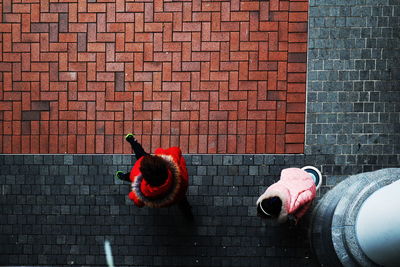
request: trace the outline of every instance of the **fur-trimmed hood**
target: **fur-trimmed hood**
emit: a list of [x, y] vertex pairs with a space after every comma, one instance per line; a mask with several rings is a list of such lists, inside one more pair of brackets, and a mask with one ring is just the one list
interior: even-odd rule
[[298, 168], [288, 168], [283, 170], [282, 169], [280, 180], [267, 188], [267, 190], [257, 199], [257, 207], [262, 200], [272, 197], [279, 197], [282, 202], [281, 210], [277, 219], [278, 223], [283, 223], [287, 221], [289, 214], [293, 214], [298, 220], [305, 213], [316, 194], [316, 187], [310, 174]]
[[267, 199], [273, 197], [279, 197], [282, 202], [282, 206], [279, 214], [276, 220], [280, 223], [283, 223], [287, 221], [288, 212], [288, 208], [290, 201], [289, 196], [289, 192], [287, 188], [278, 184], [273, 184], [277, 186], [272, 187], [271, 189], [272, 186], [265, 191], [258, 199], [256, 203], [258, 207], [258, 205], [265, 199]]
[[187, 190], [188, 184], [188, 178], [186, 164], [180, 149], [176, 147], [165, 149], [160, 148], [155, 151], [155, 155], [164, 159], [167, 163], [169, 172], [168, 177], [163, 185], [157, 186], [151, 186], [144, 180], [140, 170], [141, 158], [137, 161], [132, 169], [130, 177], [131, 181], [131, 192], [129, 193], [129, 197], [138, 207], [146, 206], [156, 208], [169, 206], [174, 204], [181, 199]]
[[135, 177], [131, 185], [132, 191], [143, 203], [146, 206], [155, 208], [167, 206], [172, 205], [182, 185], [181, 173], [178, 166], [173, 160], [172, 156], [168, 155], [155, 155], [161, 157], [168, 162], [168, 169], [170, 170], [170, 174], [165, 183], [158, 187], [152, 187], [148, 184], [147, 187], [151, 187], [152, 193], [143, 191], [143, 183], [145, 182], [141, 173]]

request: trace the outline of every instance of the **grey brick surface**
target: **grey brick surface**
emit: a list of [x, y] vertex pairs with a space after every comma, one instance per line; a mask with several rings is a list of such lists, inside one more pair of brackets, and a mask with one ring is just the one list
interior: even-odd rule
[[[1, 169], [48, 167], [50, 171], [46, 174], [19, 172], [15, 174], [0, 174], [2, 184], [0, 226], [2, 230], [0, 237], [0, 265], [93, 266], [105, 266], [103, 243], [106, 239], [111, 242], [116, 266], [261, 266], [277, 263], [288, 267], [299, 258], [307, 257], [302, 266], [311, 266], [306, 234], [306, 226], [302, 224], [289, 235], [284, 234], [288, 226], [268, 226], [256, 216], [255, 201], [268, 186], [278, 179], [281, 169], [297, 164], [313, 164], [316, 158], [302, 155], [264, 155], [250, 156], [246, 155], [212, 156], [185, 155], [190, 175], [188, 198], [193, 207], [195, 223], [189, 224], [176, 207], [161, 209], [136, 208], [128, 198], [129, 184], [115, 180], [113, 171], [105, 174], [100, 170], [108, 163], [106, 170], [121, 168], [129, 170], [134, 161], [128, 154], [114, 157], [107, 155], [39, 155], [41, 160], [50, 165], [37, 165], [33, 157], [24, 155], [0, 155]], [[377, 158], [357, 158], [358, 161], [376, 162]], [[229, 174], [229, 168], [237, 168], [236, 174]], [[396, 162], [397, 158], [388, 158], [386, 162]], [[330, 162], [324, 155], [322, 162]], [[209, 170], [222, 174], [208, 174]], [[29, 162], [23, 165], [16, 165], [22, 162]]]
[[[305, 155], [332, 154], [338, 175], [348, 175], [355, 171], [386, 167], [386, 157], [400, 154], [400, 123], [398, 115], [400, 81], [397, 68], [400, 62], [400, 16], [399, 12], [400, 5], [399, 1], [360, 1], [356, 0], [342, 1], [328, 1], [317, 0], [310, 1], [309, 18], [309, 29], [307, 118]], [[355, 162], [350, 160], [355, 156], [360, 155], [367, 158], [381, 158], [381, 162], [370, 163], [362, 161]], [[398, 157], [395, 156], [392, 162], [400, 163]], [[328, 185], [335, 185], [333, 181], [328, 181]]]

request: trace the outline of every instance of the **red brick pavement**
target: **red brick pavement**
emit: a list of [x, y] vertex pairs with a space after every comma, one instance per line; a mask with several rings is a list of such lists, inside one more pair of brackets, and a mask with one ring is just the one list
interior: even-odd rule
[[86, 1], [76, 0], [3, 0], [0, 4], [0, 85], [0, 153], [131, 153], [122, 136], [129, 132], [135, 132], [147, 151], [157, 147], [179, 145], [185, 153], [303, 153], [304, 129], [308, 1], [242, 1], [238, 0], [204, 1], [200, 0], [182, 1], [145, 0], [141, 1], [115, 0]]

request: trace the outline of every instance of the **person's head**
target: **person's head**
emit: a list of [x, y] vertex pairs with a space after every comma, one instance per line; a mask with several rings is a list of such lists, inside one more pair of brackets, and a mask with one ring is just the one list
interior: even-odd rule
[[282, 205], [282, 202], [280, 198], [278, 197], [269, 197], [271, 198], [264, 199], [260, 202], [258, 206], [259, 211], [259, 215], [260, 213], [264, 215], [269, 215], [272, 217], [278, 217], [280, 213]]
[[142, 160], [141, 164], [139, 169], [142, 174], [143, 178], [144, 179], [152, 186], [158, 186], [163, 184], [168, 177], [168, 169], [167, 162], [163, 159], [161, 157], [150, 155], [146, 155]]

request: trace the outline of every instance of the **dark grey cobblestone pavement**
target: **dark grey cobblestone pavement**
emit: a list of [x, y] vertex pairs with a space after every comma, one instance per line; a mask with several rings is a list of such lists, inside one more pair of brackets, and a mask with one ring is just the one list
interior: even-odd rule
[[262, 156], [224, 155], [194, 155], [186, 156], [190, 178], [188, 197], [193, 207], [195, 221], [192, 225], [184, 219], [176, 207], [161, 209], [136, 208], [128, 198], [129, 185], [113, 179], [116, 170], [129, 171], [133, 157], [125, 155], [0, 155], [0, 182], [1, 186], [0, 205], [0, 265], [105, 266], [103, 244], [105, 239], [111, 242], [116, 266], [310, 266], [310, 259], [306, 227], [307, 218], [296, 228], [291, 229], [286, 226], [278, 226], [263, 222], [256, 216], [255, 201], [265, 188], [278, 179], [282, 168], [293, 166], [301, 167], [309, 162], [329, 162], [330, 158], [299, 155]]
[[[344, 172], [359, 173], [363, 166], [351, 165], [344, 167], [334, 165], [334, 156], [282, 155], [185, 155], [190, 177], [188, 198], [193, 207], [195, 222], [191, 224], [184, 220], [177, 207], [160, 209], [136, 208], [127, 197], [130, 185], [116, 180], [113, 176], [116, 170], [129, 171], [134, 159], [129, 155], [0, 155], [0, 266], [25, 266], [29, 265], [64, 266], [106, 266], [103, 247], [104, 239], [111, 242], [116, 266], [307, 266], [312, 264], [307, 235], [309, 215], [304, 218], [296, 228], [290, 228], [286, 225], [278, 226], [262, 221], [256, 215], [255, 201], [267, 187], [278, 179], [282, 168], [313, 165], [322, 170], [326, 182], [317, 194], [322, 195], [333, 185], [345, 178]], [[398, 165], [399, 157], [382, 155], [371, 169]]]

